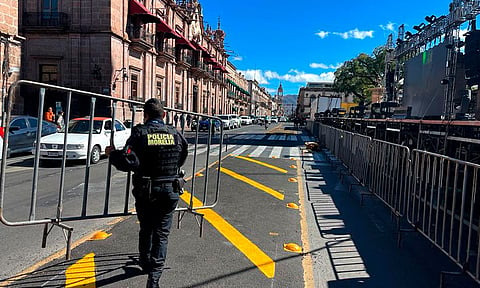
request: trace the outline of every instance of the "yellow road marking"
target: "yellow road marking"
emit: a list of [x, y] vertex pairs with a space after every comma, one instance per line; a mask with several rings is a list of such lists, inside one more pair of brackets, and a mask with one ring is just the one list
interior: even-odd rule
[[[260, 271], [268, 278], [273, 278], [275, 274], [275, 262], [257, 246], [247, 238], [217, 213], [211, 209], [202, 209], [201, 212], [206, 220], [209, 222], [229, 241], [253, 263], [257, 266]], [[187, 203], [190, 203], [190, 199], [191, 195], [186, 191], [182, 194], [181, 199]], [[200, 207], [204, 204], [195, 197], [193, 197], [193, 207]]]
[[298, 191], [300, 203], [300, 208], [301, 222], [300, 220], [301, 228], [301, 235], [304, 254], [302, 260], [302, 265], [304, 269], [304, 274], [305, 288], [314, 288], [313, 264], [310, 252], [310, 245], [308, 237], [309, 234], [308, 229], [307, 220], [306, 222], [307, 217], [305, 209], [306, 209], [304, 193], [303, 184], [303, 177], [302, 179], [300, 160], [297, 160], [297, 173], [299, 181], [298, 182]]
[[232, 177], [242, 181], [263, 191], [267, 193], [280, 200], [284, 200], [284, 195], [281, 193], [273, 189], [255, 181], [239, 174], [223, 167], [221, 167], [221, 172], [222, 172]]
[[94, 288], [96, 287], [95, 263], [94, 259], [95, 253], [89, 253], [81, 259], [67, 269], [65, 273], [66, 277], [65, 287], [75, 287]]
[[236, 158], [237, 158], [248, 161], [273, 169], [282, 173], [288, 173], [288, 171], [286, 170], [273, 165], [260, 161], [250, 158], [242, 156], [236, 156]]

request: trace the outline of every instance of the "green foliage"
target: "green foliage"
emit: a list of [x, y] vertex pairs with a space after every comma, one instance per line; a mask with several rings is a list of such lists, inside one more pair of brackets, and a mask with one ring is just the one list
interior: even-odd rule
[[335, 76], [334, 89], [338, 92], [354, 96], [354, 102], [359, 103], [367, 104], [371, 102], [371, 88], [380, 87], [382, 86], [385, 67], [385, 50], [383, 46], [375, 48], [371, 56], [361, 52], [356, 58], [355, 58], [345, 62], [342, 66], [335, 71]]

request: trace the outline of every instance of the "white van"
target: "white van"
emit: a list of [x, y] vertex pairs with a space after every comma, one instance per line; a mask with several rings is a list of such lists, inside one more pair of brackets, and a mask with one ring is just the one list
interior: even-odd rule
[[222, 121], [222, 122], [224, 129], [231, 129], [235, 127], [235, 123], [231, 115], [217, 115]]
[[239, 116], [235, 114], [230, 114], [230, 115], [232, 118], [232, 120], [234, 123], [235, 128], [237, 128], [241, 127], [241, 120]]
[[241, 124], [244, 125], [251, 125], [253, 122], [252, 118], [250, 116], [244, 115], [242, 116], [240, 116]]

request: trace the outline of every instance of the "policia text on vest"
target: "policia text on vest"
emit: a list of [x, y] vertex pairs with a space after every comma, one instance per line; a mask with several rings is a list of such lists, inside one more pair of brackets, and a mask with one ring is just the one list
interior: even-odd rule
[[156, 134], [147, 134], [147, 145], [150, 146], [171, 145], [175, 145], [175, 143], [174, 136], [170, 134], [154, 133]]

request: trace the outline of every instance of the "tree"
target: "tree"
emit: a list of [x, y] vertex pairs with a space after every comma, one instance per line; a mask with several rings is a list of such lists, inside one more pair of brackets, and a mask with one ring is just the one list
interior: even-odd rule
[[371, 101], [371, 88], [380, 87], [383, 85], [383, 81], [385, 66], [385, 48], [382, 46], [374, 49], [374, 50], [371, 56], [364, 53], [359, 54], [356, 58], [345, 62], [342, 66], [335, 71], [334, 89], [338, 92], [354, 96], [354, 102], [368, 105]]

